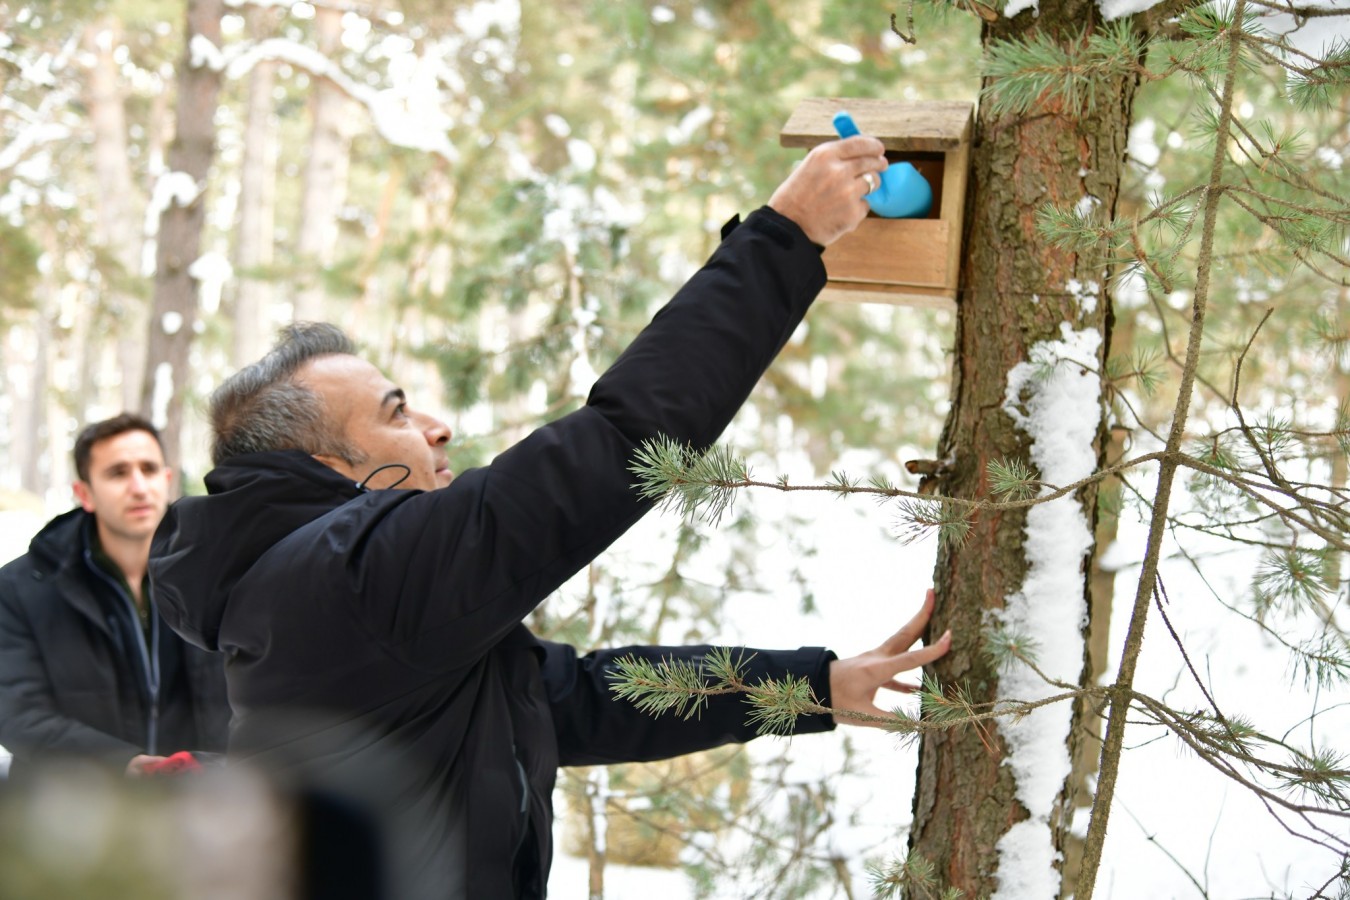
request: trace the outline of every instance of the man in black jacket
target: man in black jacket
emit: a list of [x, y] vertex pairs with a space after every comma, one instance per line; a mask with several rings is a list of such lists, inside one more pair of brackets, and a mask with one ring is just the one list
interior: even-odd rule
[[[215, 469], [206, 478], [208, 495], [177, 502], [156, 535], [151, 566], [172, 626], [201, 647], [224, 650], [234, 713], [231, 754], [348, 791], [391, 818], [384, 824], [396, 898], [543, 898], [551, 856], [551, 794], [557, 766], [659, 759], [755, 736], [739, 697], [715, 697], [697, 720], [651, 719], [613, 697], [607, 679], [617, 655], [699, 659], [709, 648], [630, 647], [578, 656], [571, 647], [539, 640], [521, 624], [530, 611], [638, 520], [652, 505], [636, 494], [628, 468], [641, 442], [662, 434], [701, 449], [717, 439], [825, 283], [819, 248], [856, 226], [866, 212], [867, 179], [886, 166], [880, 141], [858, 137], [817, 147], [760, 211], [726, 232], [721, 247], [594, 385], [585, 407], [534, 432], [485, 467], [452, 477], [444, 453], [450, 429], [419, 410], [332, 325], [292, 326], [269, 355], [230, 378], [212, 397]], [[804, 676], [822, 703], [839, 710], [877, 711], [871, 696], [897, 674], [945, 653], [949, 640], [907, 653], [926, 625], [928, 608], [877, 651], [843, 661], [821, 648], [753, 652], [748, 678]], [[833, 728], [832, 715], [799, 719], [797, 734]]]
[[80, 507], [53, 519], [32, 539], [28, 553], [0, 569], [0, 742], [13, 753], [11, 778], [22, 778], [35, 763], [73, 756], [91, 759], [134, 773], [176, 751], [224, 751], [229, 719], [221, 657], [189, 645], [162, 623], [146, 573], [151, 538], [165, 511], [172, 479], [154, 426], [138, 416], [125, 414], [88, 426], [78, 437], [74, 452], [78, 481], [72, 486]]

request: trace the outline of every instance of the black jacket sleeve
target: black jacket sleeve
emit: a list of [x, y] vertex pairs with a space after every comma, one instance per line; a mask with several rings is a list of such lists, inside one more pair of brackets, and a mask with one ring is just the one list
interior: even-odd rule
[[[697, 662], [712, 649], [708, 646], [663, 647], [639, 646], [602, 650], [579, 657], [573, 647], [541, 640], [546, 655], [541, 670], [552, 713], [561, 765], [586, 765], [657, 760], [756, 738], [757, 730], [748, 720], [752, 709], [744, 695], [730, 694], [711, 697], [695, 718], [686, 719], [670, 712], [656, 717], [639, 711], [631, 702], [616, 697], [610, 686], [617, 659], [631, 655], [656, 661], [674, 659]], [[788, 675], [807, 678], [821, 705], [830, 704], [828, 668], [835, 655], [823, 648], [803, 648], [793, 651], [733, 648], [733, 655], [743, 657], [746, 681], [753, 684], [767, 678], [780, 679]], [[834, 729], [833, 718], [825, 714], [799, 716], [793, 734], [815, 733]]]
[[[383, 587], [363, 594], [371, 605], [360, 612], [378, 633], [389, 636], [393, 650], [415, 665], [431, 668], [460, 666], [486, 652], [541, 601], [624, 533], [651, 505], [639, 499], [629, 467], [641, 442], [662, 434], [701, 449], [717, 439], [802, 318], [826, 280], [820, 256], [796, 224], [765, 207], [732, 231], [709, 261], [654, 318], [594, 386], [584, 408], [539, 429], [484, 468], [463, 473], [448, 488], [417, 495], [397, 504], [365, 538], [357, 538], [364, 578]], [[399, 598], [397, 604], [383, 602], [391, 593]]]
[[[0, 583], [0, 742], [19, 759], [68, 754], [100, 759], [112, 764], [124, 764], [145, 749], [85, 724], [63, 713], [56, 700], [43, 656], [25, 605], [7, 581]], [[89, 696], [89, 702], [108, 702], [106, 697]]]

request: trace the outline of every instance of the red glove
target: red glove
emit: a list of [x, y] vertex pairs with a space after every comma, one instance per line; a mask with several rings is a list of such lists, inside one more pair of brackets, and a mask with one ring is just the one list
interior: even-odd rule
[[141, 770], [141, 774], [154, 776], [163, 775], [175, 775], [202, 771], [203, 767], [189, 751], [180, 751], [162, 760], [145, 764]]

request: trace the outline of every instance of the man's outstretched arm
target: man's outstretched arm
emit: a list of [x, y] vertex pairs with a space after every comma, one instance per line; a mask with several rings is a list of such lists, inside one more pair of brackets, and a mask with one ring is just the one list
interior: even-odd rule
[[[825, 271], [811, 239], [828, 240], [857, 224], [866, 212], [858, 171], [884, 163], [879, 140], [859, 137], [818, 147], [775, 193], [770, 203], [796, 213], [793, 220], [770, 206], [754, 213], [725, 239], [706, 265], [689, 280], [596, 383], [584, 408], [536, 431], [483, 468], [462, 473], [449, 487], [409, 499], [383, 521], [378, 539], [365, 546], [374, 562], [387, 561], [387, 569], [369, 574], [399, 597], [395, 638], [418, 665], [458, 665], [492, 647], [549, 594], [624, 533], [651, 504], [638, 498], [628, 469], [641, 442], [663, 435], [696, 447], [706, 447], [719, 436], [796, 327], [825, 281]], [[409, 567], [407, 559], [426, 561]]]
[[[706, 658], [712, 647], [631, 647], [596, 651], [581, 657], [569, 646], [545, 642], [546, 657], [542, 670], [557, 733], [561, 762], [565, 765], [588, 765], [660, 759], [752, 739], [759, 733], [750, 719], [752, 707], [743, 693], [710, 697], [696, 716], [687, 720], [670, 712], [655, 718], [616, 696], [611, 687], [619, 658], [634, 657], [656, 663], [673, 659], [696, 664]], [[888, 714], [874, 704], [878, 689], [908, 692], [916, 687], [896, 681], [897, 674], [926, 665], [944, 655], [950, 647], [950, 632], [929, 646], [911, 650], [925, 629], [934, 604], [931, 589], [918, 613], [896, 633], [872, 650], [842, 660], [823, 648], [804, 648], [793, 651], [732, 648], [732, 658], [744, 660], [742, 681], [753, 685], [764, 679], [806, 678], [818, 703], [835, 713], [798, 716], [793, 734], [829, 731], [836, 724], [881, 725], [846, 715], [848, 710], [882, 718]]]

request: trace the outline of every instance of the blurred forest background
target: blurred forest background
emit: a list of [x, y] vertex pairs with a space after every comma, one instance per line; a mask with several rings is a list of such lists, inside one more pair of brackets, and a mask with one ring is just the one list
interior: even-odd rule
[[[456, 471], [481, 463], [539, 423], [581, 404], [593, 379], [716, 245], [721, 224], [762, 204], [802, 153], [778, 147], [778, 132], [799, 99], [813, 95], [975, 101], [980, 87], [980, 17], [952, 10], [914, 9], [914, 44], [895, 34], [886, 6], [860, 0], [789, 0], [295, 3], [289, 2], [0, 2], [0, 507], [52, 514], [69, 505], [70, 445], [84, 423], [136, 408], [162, 423], [185, 493], [198, 492], [208, 465], [203, 400], [225, 375], [262, 354], [279, 324], [319, 318], [342, 325], [421, 407], [442, 414], [455, 430], [450, 459]], [[608, 864], [686, 866], [695, 892], [712, 895], [734, 883], [776, 885], [774, 896], [854, 896], [863, 861], [825, 843], [834, 814], [828, 779], [787, 784], [786, 765], [730, 751], [668, 766], [567, 771], [561, 780], [571, 852], [586, 861], [591, 896], [602, 896]], [[728, 436], [762, 468], [808, 481], [845, 465], [914, 485], [902, 461], [933, 454], [948, 406], [953, 316], [943, 311], [830, 302], [811, 313]], [[1332, 428], [1350, 403], [1350, 291], [1340, 275], [1292, 268], [1289, 243], [1235, 219], [1221, 223], [1219, 262], [1202, 376], [1216, 387], [1195, 401], [1221, 421], [1235, 358], [1264, 405]], [[783, 608], [813, 612], [813, 586], [798, 567], [814, 553], [807, 514], [792, 508], [764, 520], [747, 502], [714, 532], [699, 521], [664, 522], [667, 552], [645, 569], [597, 565], [531, 621], [536, 630], [583, 645], [694, 640], [720, 633], [727, 597], [761, 585], [755, 550], [776, 544], [774, 587], [793, 586]], [[1118, 215], [1128, 217], [1170, 186], [1204, 180], [1211, 149], [1193, 135], [1201, 104], [1186, 81], [1169, 79], [1139, 89]], [[1175, 377], [1172, 352], [1185, 326], [1187, 294], [1150, 291], [1138, 277], [1114, 284], [1113, 356], [1151, 388], [1128, 395], [1140, 422], [1164, 428], [1171, 409], [1152, 388]], [[1299, 137], [1299, 164], [1340, 184], [1350, 140], [1350, 101], [1303, 111], [1278, 100], [1286, 86], [1273, 74], [1244, 81], [1238, 116]], [[1139, 498], [1104, 485], [1098, 545], [1111, 546]], [[1345, 445], [1323, 441], [1321, 478], [1345, 486]], [[1251, 333], [1273, 303], [1280, 315], [1249, 349]], [[901, 588], [917, 603], [927, 573], [917, 572]], [[707, 838], [739, 826], [750, 843]], [[1340, 609], [1345, 577], [1336, 575], [1330, 608]], [[1119, 554], [1096, 565], [1109, 586]]]

